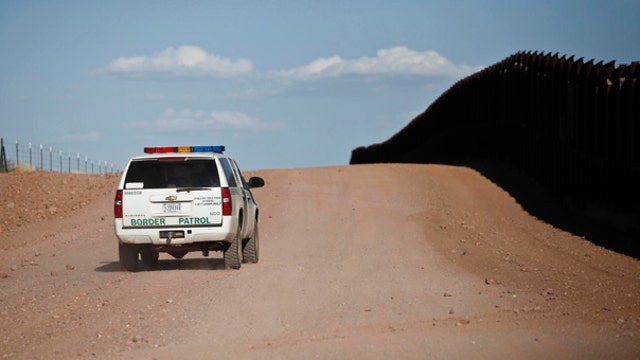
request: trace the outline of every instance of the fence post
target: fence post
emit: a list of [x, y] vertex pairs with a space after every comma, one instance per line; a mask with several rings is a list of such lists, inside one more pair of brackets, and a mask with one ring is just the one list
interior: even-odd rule
[[40, 144], [40, 170], [43, 171], [44, 171], [43, 153], [43, 146], [44, 145]]
[[18, 140], [16, 140], [16, 168], [19, 168], [20, 163], [19, 158], [19, 147]]
[[50, 157], [50, 171], [53, 171], [52, 166], [52, 148], [51, 146], [49, 151]]
[[3, 173], [8, 172], [7, 163], [6, 158], [4, 145], [3, 140], [3, 138], [0, 138], [0, 172]]
[[32, 159], [32, 145], [33, 144], [29, 143], [29, 164], [30, 168], [33, 168]]

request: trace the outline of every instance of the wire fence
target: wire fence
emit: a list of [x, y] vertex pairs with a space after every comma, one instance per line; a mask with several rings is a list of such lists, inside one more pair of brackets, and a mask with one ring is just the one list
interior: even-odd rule
[[0, 173], [8, 172], [16, 170], [35, 171], [47, 171], [63, 173], [79, 173], [102, 174], [117, 172], [113, 163], [91, 159], [87, 156], [79, 153], [73, 153], [69, 151], [55, 150], [51, 146], [47, 147], [40, 144], [35, 145], [31, 143], [25, 144], [21, 144], [17, 141], [13, 144], [5, 144], [4, 139], [0, 139]]

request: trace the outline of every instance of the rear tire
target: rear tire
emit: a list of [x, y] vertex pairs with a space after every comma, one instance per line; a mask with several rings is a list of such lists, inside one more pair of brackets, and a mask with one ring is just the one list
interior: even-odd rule
[[159, 258], [159, 253], [155, 251], [152, 251], [151, 246], [144, 246], [140, 248], [140, 255], [143, 265], [147, 267], [152, 267], [156, 265], [157, 265]]
[[137, 247], [133, 244], [129, 244], [119, 243], [119, 260], [122, 268], [127, 271], [134, 272], [138, 271], [138, 256], [139, 252]]
[[223, 255], [224, 259], [225, 267], [235, 269], [240, 269], [242, 260], [241, 240], [239, 238], [239, 229], [232, 243], [228, 245]]
[[258, 223], [256, 222], [252, 236], [246, 242], [243, 248], [243, 262], [253, 263], [257, 263], [259, 260], [259, 238]]

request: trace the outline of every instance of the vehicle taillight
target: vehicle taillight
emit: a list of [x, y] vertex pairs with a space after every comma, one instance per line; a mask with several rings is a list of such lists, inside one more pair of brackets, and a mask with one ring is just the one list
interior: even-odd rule
[[123, 194], [122, 190], [117, 190], [115, 197], [114, 206], [114, 217], [116, 218], [120, 218], [120, 220], [123, 216], [122, 205], [122, 194]]
[[232, 205], [231, 194], [229, 188], [225, 187], [223, 187], [222, 189], [221, 187], [222, 201], [222, 215], [224, 216], [228, 216], [232, 215]]

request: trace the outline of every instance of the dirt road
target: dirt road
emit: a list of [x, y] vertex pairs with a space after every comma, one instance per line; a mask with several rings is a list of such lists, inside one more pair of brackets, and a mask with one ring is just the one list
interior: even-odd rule
[[640, 261], [604, 249], [544, 223], [524, 212], [512, 197], [473, 170], [459, 167], [389, 164], [249, 172], [264, 177], [268, 185], [254, 191], [261, 210], [259, 264], [246, 264], [238, 271], [224, 269], [220, 253], [207, 258], [194, 253], [179, 261], [163, 254], [157, 269], [135, 273], [122, 272], [117, 261], [117, 245], [112, 226], [112, 204], [116, 176], [45, 174], [0, 174], [0, 189], [5, 197], [0, 209], [0, 357], [20, 359], [118, 358], [123, 359], [266, 359], [325, 359], [576, 358], [638, 358], [640, 354]]

